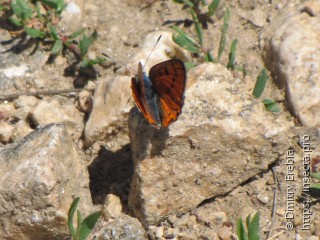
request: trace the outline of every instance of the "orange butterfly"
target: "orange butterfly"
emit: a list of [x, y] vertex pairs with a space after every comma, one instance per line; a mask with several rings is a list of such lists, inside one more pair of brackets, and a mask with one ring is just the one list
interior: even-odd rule
[[171, 59], [157, 64], [150, 69], [149, 74], [149, 78], [143, 71], [142, 65], [139, 61], [138, 69], [138, 73], [136, 77], [131, 79], [132, 94], [139, 109], [149, 123], [159, 129], [161, 126], [168, 127], [172, 122], [176, 121], [181, 112], [184, 100], [184, 96], [186, 81], [186, 71], [183, 61], [176, 59]]

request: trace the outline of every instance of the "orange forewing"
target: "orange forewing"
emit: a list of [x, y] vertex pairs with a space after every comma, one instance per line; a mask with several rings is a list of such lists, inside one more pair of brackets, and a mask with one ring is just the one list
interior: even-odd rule
[[173, 59], [158, 64], [152, 67], [149, 73], [149, 76], [153, 84], [155, 90], [159, 98], [159, 103], [161, 111], [162, 122], [162, 126], [165, 127], [169, 126], [172, 122], [176, 121], [181, 112], [184, 100], [184, 94], [186, 82], [186, 72], [185, 67], [183, 62], [177, 59]]

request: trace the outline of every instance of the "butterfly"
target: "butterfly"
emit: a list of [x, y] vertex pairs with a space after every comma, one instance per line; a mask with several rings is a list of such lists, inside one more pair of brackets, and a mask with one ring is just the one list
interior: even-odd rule
[[158, 129], [161, 127], [168, 127], [172, 122], [176, 121], [181, 112], [184, 101], [184, 95], [186, 83], [186, 70], [183, 62], [178, 59], [171, 59], [155, 65], [149, 70], [149, 78], [143, 70], [142, 64], [139, 62], [137, 75], [131, 79], [131, 83], [132, 93], [137, 106], [149, 123]]

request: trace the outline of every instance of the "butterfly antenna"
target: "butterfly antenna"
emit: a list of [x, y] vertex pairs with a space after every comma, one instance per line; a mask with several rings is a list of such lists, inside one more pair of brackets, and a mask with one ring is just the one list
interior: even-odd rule
[[163, 35], [160, 35], [157, 40], [149, 55], [144, 64], [142, 68], [142, 70], [143, 70], [150, 57], [156, 46], [159, 42], [162, 36]]
[[128, 68], [134, 71], [135, 72], [137, 72], [137, 70], [136, 70], [123, 62], [122, 62], [111, 57], [107, 54], [106, 53], [102, 53], [102, 55], [108, 58], [113, 60], [115, 62]]

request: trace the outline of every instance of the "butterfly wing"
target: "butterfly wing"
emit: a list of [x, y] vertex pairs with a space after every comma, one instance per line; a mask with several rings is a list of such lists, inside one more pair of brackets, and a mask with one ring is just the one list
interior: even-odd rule
[[161, 111], [162, 117], [162, 126], [166, 127], [170, 125], [172, 122], [176, 121], [181, 112], [184, 100], [184, 94], [186, 82], [186, 70], [184, 64], [181, 60], [176, 59], [172, 59], [167, 61], [162, 62], [154, 66], [150, 69], [149, 76], [152, 82], [154, 88], [159, 98], [159, 103]]
[[131, 79], [131, 84], [132, 94], [136, 103], [137, 106], [147, 120], [151, 125], [156, 125], [156, 121], [154, 117], [152, 115], [148, 114], [146, 103], [146, 99], [145, 88], [143, 79], [143, 75], [142, 66], [140, 62], [138, 68], [138, 73], [136, 77]]

